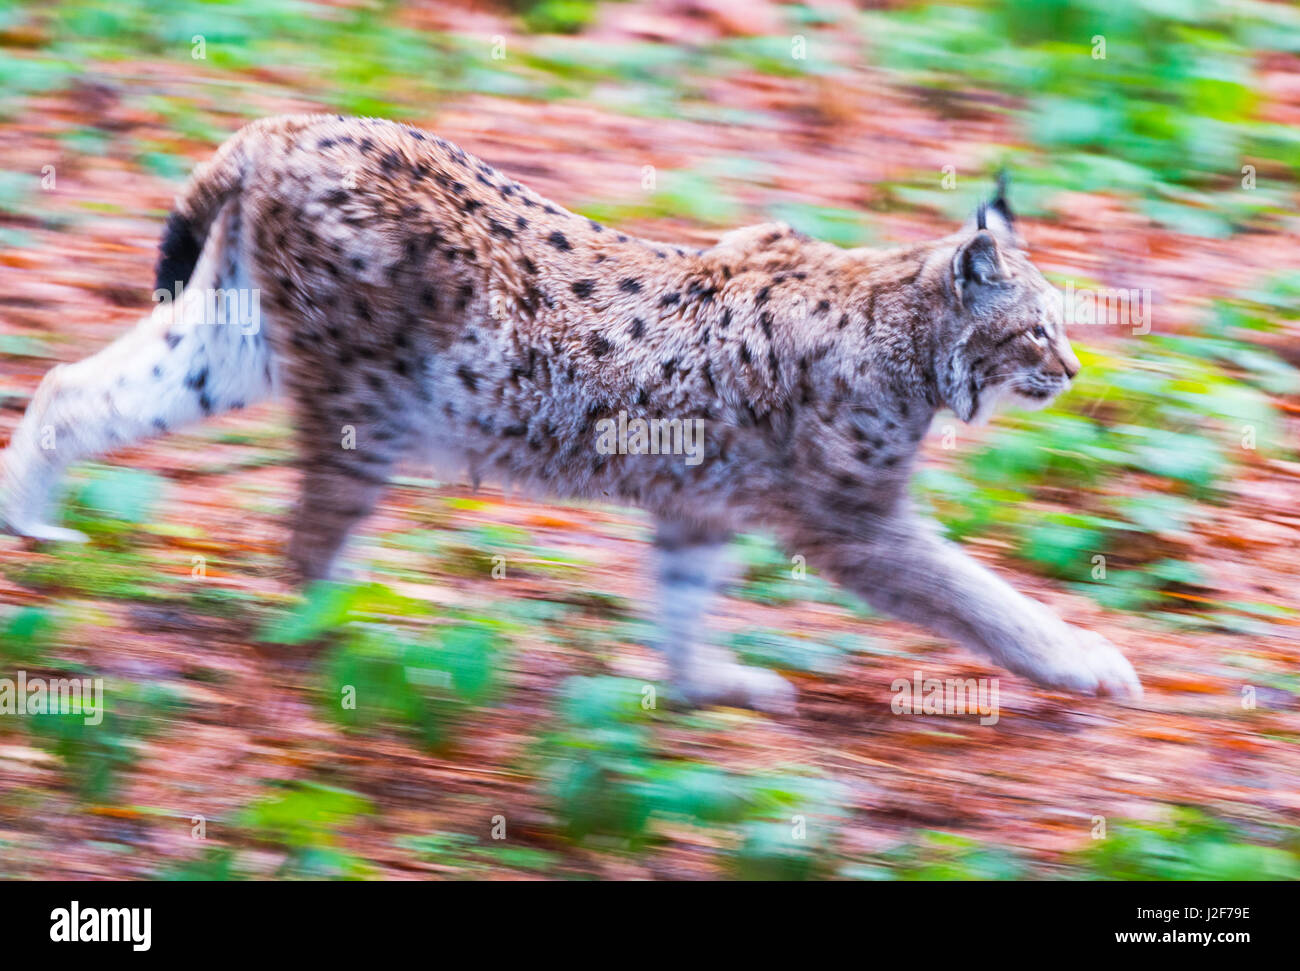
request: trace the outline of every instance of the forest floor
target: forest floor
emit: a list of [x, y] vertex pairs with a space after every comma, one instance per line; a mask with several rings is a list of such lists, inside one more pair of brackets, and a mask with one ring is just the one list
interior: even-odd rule
[[[214, 844], [240, 847], [239, 874], [279, 873], [287, 851], [272, 838], [248, 838], [241, 811], [265, 803], [268, 783], [309, 782], [360, 797], [365, 811], [321, 809], [334, 820], [306, 841], [377, 877], [712, 877], [732, 873], [735, 830], [660, 818], [648, 842], [568, 837], [559, 823], [534, 743], [556, 727], [558, 696], [574, 675], [656, 679], [659, 660], [643, 643], [652, 603], [647, 520], [634, 510], [529, 501], [496, 490], [402, 478], [358, 538], [353, 555], [373, 579], [430, 608], [510, 618], [500, 694], [466, 714], [451, 743], [434, 752], [400, 731], [350, 732], [321, 715], [313, 658], [265, 644], [257, 629], [293, 599], [280, 559], [295, 485], [285, 407], [273, 403], [113, 455], [105, 464], [150, 471], [164, 483], [145, 526], [98, 538], [85, 551], [0, 539], [0, 604], [54, 610], [62, 619], [54, 655], [109, 681], [165, 688], [170, 706], [162, 729], [131, 737], [111, 795], [87, 800], [57, 749], [0, 722], [0, 875], [27, 878], [145, 877], [168, 873]], [[743, 587], [719, 603], [713, 626], [722, 638], [761, 628], [796, 642], [852, 644], [821, 671], [796, 671], [798, 713], [783, 717], [730, 710], [654, 714], [652, 758], [707, 763], [742, 776], [795, 772], [833, 785], [808, 826], [827, 832], [820, 874], [1065, 875], [1097, 841], [1097, 818], [1168, 824], [1187, 806], [1251, 835], [1256, 827], [1295, 833], [1300, 816], [1300, 621], [1294, 613], [1300, 568], [1300, 462], [1265, 457], [1241, 467], [1225, 497], [1189, 528], [1186, 554], [1213, 578], [1218, 600], [1277, 604], [1280, 614], [1246, 633], [1170, 625], [1159, 614], [1110, 611], [1010, 557], [996, 537], [972, 540], [970, 548], [1027, 594], [1123, 647], [1147, 687], [1141, 702], [1083, 698], [1037, 688], [940, 639], [826, 596], [773, 598]], [[646, 165], [673, 172], [721, 158], [755, 160], [771, 177], [736, 190], [741, 220], [773, 201], [858, 209], [871, 240], [902, 244], [951, 230], [933, 213], [873, 211], [872, 185], [953, 163], [980, 172], [991, 146], [1017, 141], [1006, 117], [983, 109], [957, 115], [864, 69], [826, 84], [755, 74], [717, 77], [708, 97], [763, 118], [762, 129], [621, 112], [592, 103], [456, 95], [414, 119], [579, 213], [637, 199]], [[102, 347], [147, 312], [158, 234], [178, 177], [214, 149], [118, 92], [177, 88], [173, 63], [105, 63], [94, 83], [32, 96], [0, 126], [0, 154], [11, 172], [55, 166], [58, 187], [39, 196], [40, 217], [6, 216], [23, 243], [0, 248], [0, 435], [8, 438], [44, 372]], [[1035, 261], [1054, 273], [1151, 287], [1160, 297], [1157, 329], [1180, 330], [1203, 308], [1273, 271], [1285, 238], [1263, 233], [1208, 240], [1156, 227], [1107, 197], [1079, 194], [1050, 221], [1028, 219], [1025, 231]], [[995, 726], [968, 715], [898, 716], [891, 711], [891, 684], [921, 669], [928, 678], [998, 678], [1000, 713]], [[655, 238], [708, 244], [723, 228], [626, 207], [625, 228]], [[315, 109], [268, 66], [269, 84], [239, 89], [244, 108], [270, 114]], [[1295, 60], [1278, 65], [1279, 111], [1300, 119]], [[961, 428], [956, 452], [927, 439], [927, 464], [951, 465], [986, 432]], [[152, 171], [120, 147], [128, 137], [178, 161], [176, 170]], [[1107, 334], [1094, 339], [1140, 359], [1142, 337]], [[94, 155], [69, 148], [71, 132], [96, 132]], [[495, 816], [505, 816], [509, 839], [491, 840]], [[496, 550], [505, 550], [505, 577], [490, 575]], [[206, 556], [206, 577], [190, 579], [195, 555]], [[206, 820], [206, 844], [192, 838], [196, 815]]]

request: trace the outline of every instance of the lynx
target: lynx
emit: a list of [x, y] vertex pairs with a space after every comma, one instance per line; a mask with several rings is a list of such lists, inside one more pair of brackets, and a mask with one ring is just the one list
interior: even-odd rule
[[157, 269], [158, 307], [133, 330], [87, 360], [54, 368], [43, 380], [4, 454], [0, 522], [10, 532], [47, 541], [83, 538], [49, 521], [54, 486], [69, 463], [282, 393], [293, 407], [302, 481], [287, 554], [299, 579], [328, 578], [348, 533], [372, 510], [398, 460], [423, 459], [447, 474], [492, 478], [539, 495], [640, 505], [656, 519], [657, 622], [674, 692], [686, 702], [789, 711], [794, 689], [772, 671], [747, 667], [698, 636], [710, 595], [727, 577], [726, 543], [736, 528], [767, 530], [793, 554], [877, 608], [950, 637], [1040, 684], [1081, 692], [1139, 695], [1139, 679], [1117, 648], [1101, 637], [1069, 626], [948, 543], [910, 505], [907, 486], [922, 438], [940, 407], [968, 422], [982, 421], [1001, 403], [1040, 408], [1066, 388], [1080, 367], [1064, 332], [1059, 298], [1026, 256], [1002, 187], [969, 225], [947, 237], [900, 249], [841, 249], [776, 223], [737, 229], [704, 250], [639, 239], [562, 209], [442, 138], [383, 120], [306, 116], [259, 120], [236, 133], [189, 180], [167, 222]]

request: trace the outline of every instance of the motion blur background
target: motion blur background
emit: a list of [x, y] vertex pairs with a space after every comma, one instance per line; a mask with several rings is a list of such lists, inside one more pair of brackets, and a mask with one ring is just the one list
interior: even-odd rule
[[441, 133], [573, 210], [648, 236], [707, 245], [728, 227], [775, 218], [842, 245], [907, 243], [951, 231], [1006, 165], [1033, 258], [1060, 286], [1150, 291], [1149, 323], [1072, 328], [1084, 373], [1052, 409], [971, 429], [938, 417], [916, 493], [973, 552], [1073, 622], [1104, 632], [1130, 655], [1149, 692], [1140, 706], [1074, 698], [1000, 675], [1000, 718], [894, 715], [890, 687], [897, 677], [998, 677], [1000, 672], [945, 642], [872, 613], [754, 533], [737, 544], [743, 577], [714, 620], [717, 639], [798, 682], [801, 711], [788, 719], [724, 709], [673, 713], [641, 704], [659, 669], [650, 649], [648, 525], [635, 510], [535, 503], [412, 476], [400, 480], [354, 549], [368, 581], [293, 596], [280, 557], [294, 478], [285, 410], [268, 405], [75, 470], [65, 520], [93, 537], [85, 549], [0, 540], [0, 675], [103, 677], [109, 713], [99, 727], [70, 716], [0, 715], [0, 877], [1057, 877], [1235, 878], [1300, 876], [1300, 461], [1300, 276], [1295, 218], [1300, 161], [1300, 13], [1290, 4], [1244, 0], [1023, 0], [1011, 3], [518, 0], [496, 4], [266, 0], [0, 3], [0, 435], [6, 440], [45, 370], [96, 350], [149, 310], [156, 242], [174, 189], [231, 131], [256, 116], [317, 109], [398, 118]]

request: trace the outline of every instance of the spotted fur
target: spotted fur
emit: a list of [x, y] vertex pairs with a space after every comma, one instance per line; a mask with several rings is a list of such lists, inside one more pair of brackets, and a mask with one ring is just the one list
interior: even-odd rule
[[[60, 472], [71, 462], [284, 391], [293, 405], [303, 480], [289, 556], [303, 578], [326, 577], [349, 530], [371, 511], [398, 460], [423, 457], [476, 481], [488, 476], [556, 497], [614, 500], [642, 506], [658, 517], [662, 626], [677, 688], [692, 699], [784, 708], [791, 698], [785, 682], [694, 643], [705, 591], [722, 575], [723, 545], [734, 528], [766, 528], [807, 561], [878, 606], [946, 633], [1039, 681], [1084, 690], [1136, 690], [1136, 677], [1117, 650], [1068, 627], [941, 540], [909, 510], [906, 486], [921, 438], [941, 406], [978, 421], [1000, 400], [1038, 406], [1062, 390], [1079, 367], [1064, 335], [1058, 300], [1022, 251], [1003, 192], [971, 225], [948, 237], [897, 250], [841, 249], [776, 223], [735, 230], [704, 250], [638, 238], [569, 212], [440, 137], [381, 120], [312, 116], [260, 120], [233, 136], [191, 179], [168, 222], [158, 265], [158, 288], [186, 284], [178, 315], [158, 311], [100, 354], [47, 375], [5, 455], [4, 522], [10, 531], [49, 539], [69, 536], [46, 522], [47, 502]], [[694, 465], [673, 454], [601, 454], [597, 429], [622, 416], [703, 421], [702, 456]], [[263, 315], [255, 333], [205, 323], [197, 289], [255, 288]], [[37, 447], [42, 428], [58, 429], [58, 449]]]

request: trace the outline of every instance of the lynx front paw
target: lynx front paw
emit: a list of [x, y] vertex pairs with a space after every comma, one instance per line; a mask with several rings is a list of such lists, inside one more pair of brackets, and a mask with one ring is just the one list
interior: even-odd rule
[[1133, 667], [1116, 646], [1099, 634], [1078, 628], [1068, 628], [1070, 639], [1035, 656], [1033, 665], [1024, 673], [1039, 684], [1092, 695], [1099, 694], [1126, 697], [1136, 700], [1142, 698], [1142, 687]]
[[1090, 672], [1096, 680], [1096, 691], [1101, 694], [1141, 699], [1143, 691], [1140, 681], [1132, 665], [1116, 646], [1104, 637], [1091, 631], [1076, 629], [1076, 633], [1079, 649]]

